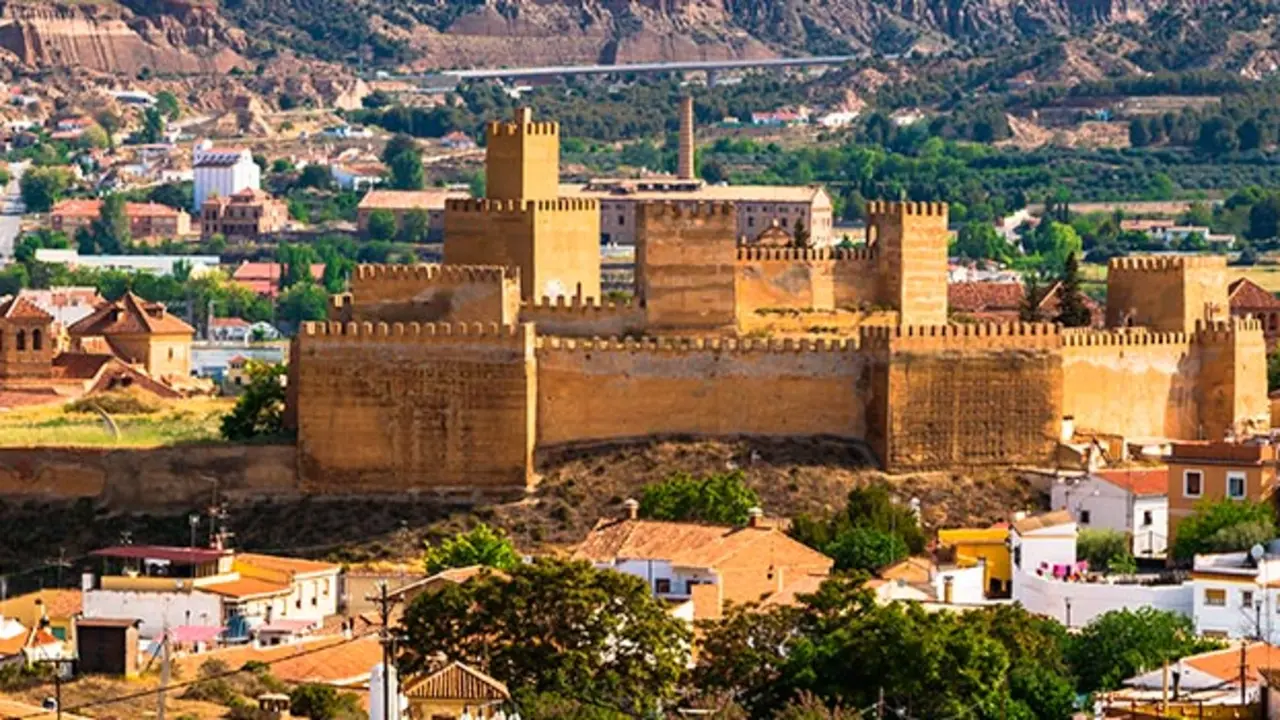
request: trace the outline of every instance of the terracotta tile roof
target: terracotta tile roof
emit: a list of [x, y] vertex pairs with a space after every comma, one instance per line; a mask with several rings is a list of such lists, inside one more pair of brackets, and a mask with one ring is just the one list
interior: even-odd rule
[[35, 596], [36, 601], [43, 605], [45, 614], [51, 619], [60, 619], [69, 618], [82, 612], [82, 594], [81, 590], [65, 589], [46, 589], [11, 598], [9, 602], [21, 602], [27, 597]]
[[814, 564], [831, 563], [829, 558], [790, 538], [775, 528], [728, 527], [695, 523], [685, 523], [643, 520], [612, 520], [598, 523], [574, 552], [575, 557], [596, 562], [611, 562], [620, 558], [666, 560], [677, 566], [698, 567], [712, 567], [739, 553], [763, 550], [769, 543], [780, 542], [795, 545], [802, 555], [810, 555]]
[[969, 313], [989, 312], [994, 311], [1019, 312], [1024, 298], [1024, 288], [1019, 282], [960, 282], [948, 284], [948, 308], [954, 311]]
[[815, 594], [823, 583], [828, 579], [829, 575], [808, 574], [790, 582], [780, 590], [771, 594], [761, 602], [761, 607], [778, 606], [794, 606], [799, 604], [798, 597], [802, 595], [808, 595]]
[[1238, 278], [1230, 283], [1228, 289], [1230, 309], [1262, 309], [1273, 310], [1280, 309], [1280, 299], [1247, 278]]
[[[272, 262], [246, 262], [240, 264], [233, 273], [232, 279], [237, 281], [258, 280], [264, 280], [278, 283], [281, 275], [281, 264]], [[325, 267], [323, 263], [311, 264], [310, 271], [313, 279], [318, 281], [322, 279]]]
[[278, 584], [255, 578], [242, 578], [236, 580], [199, 586], [198, 589], [204, 591], [227, 597], [239, 599], [286, 594], [290, 592], [291, 588], [288, 584]]
[[463, 701], [484, 701], [507, 700], [511, 697], [508, 688], [501, 682], [463, 663], [454, 662], [430, 674], [407, 678], [402, 692], [410, 698]]
[[383, 209], [398, 210], [417, 209], [440, 210], [444, 208], [446, 199], [457, 198], [465, 198], [471, 196], [467, 192], [441, 189], [414, 191], [382, 190], [373, 190], [366, 194], [359, 204], [357, 209], [366, 210]]
[[333, 563], [249, 553], [238, 553], [235, 558], [235, 563], [242, 563], [267, 570], [286, 572], [294, 574], [305, 574], [325, 572], [334, 572], [340, 570], [340, 566]]
[[243, 319], [238, 317], [215, 317], [210, 320], [211, 327], [223, 327], [227, 328], [250, 327], [250, 323]]
[[94, 199], [66, 199], [57, 203], [50, 211], [51, 215], [57, 216], [88, 217], [97, 217], [100, 213], [101, 201]]
[[181, 667], [184, 677], [194, 677], [200, 666], [209, 659], [219, 659], [232, 668], [243, 667], [245, 663], [254, 661], [272, 663], [272, 675], [288, 683], [313, 682], [339, 684], [367, 678], [373, 666], [381, 661], [381, 648], [375, 634], [365, 634], [347, 643], [342, 636], [315, 637], [288, 644], [268, 647], [238, 646], [178, 658], [175, 663]]
[[1074, 522], [1070, 513], [1065, 510], [1043, 513], [1027, 517], [1013, 523], [1013, 529], [1020, 534], [1026, 534], [1037, 530], [1069, 524]]
[[14, 656], [20, 653], [27, 645], [27, 641], [31, 634], [28, 630], [24, 630], [8, 638], [0, 638], [0, 658], [4, 658]]
[[104, 303], [93, 313], [71, 326], [67, 331], [74, 336], [107, 336], [118, 334], [194, 334], [193, 328], [168, 312], [163, 304], [146, 301], [129, 291], [117, 301]]
[[166, 205], [152, 202], [146, 203], [127, 203], [125, 206], [125, 214], [130, 217], [163, 217], [174, 218], [178, 217], [181, 211]]
[[1139, 496], [1158, 496], [1168, 494], [1168, 467], [1157, 468], [1111, 468], [1095, 471], [1093, 474], [1111, 484]]
[[380, 177], [386, 170], [386, 166], [379, 162], [360, 162], [356, 163], [344, 163], [337, 166], [353, 175], [369, 177]]
[[57, 355], [53, 361], [53, 371], [54, 377], [67, 379], [88, 380], [96, 377], [103, 367], [113, 361], [115, 357], [111, 355], [68, 352]]
[[[1199, 671], [1217, 678], [1226, 683], [1239, 687], [1241, 660], [1240, 647], [1236, 645], [1226, 649], [1183, 658], [1181, 662], [1194, 668]], [[1246, 680], [1250, 683], [1256, 682], [1259, 669], [1280, 666], [1280, 650], [1263, 642], [1255, 642], [1248, 645], [1245, 650]]]
[[53, 316], [42, 309], [31, 299], [21, 294], [0, 302], [0, 318], [16, 320], [33, 320], [47, 323], [53, 321]]

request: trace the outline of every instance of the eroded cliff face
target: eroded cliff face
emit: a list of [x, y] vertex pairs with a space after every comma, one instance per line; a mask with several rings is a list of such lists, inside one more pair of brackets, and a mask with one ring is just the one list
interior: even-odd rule
[[115, 74], [135, 75], [146, 70], [153, 74], [223, 73], [245, 62], [239, 53], [245, 46], [244, 32], [226, 25], [213, 7], [172, 3], [158, 8], [157, 14], [139, 15], [123, 6], [110, 3], [93, 4], [53, 3], [28, 1], [0, 3], [0, 49], [10, 54], [13, 62], [30, 69], [69, 67]]

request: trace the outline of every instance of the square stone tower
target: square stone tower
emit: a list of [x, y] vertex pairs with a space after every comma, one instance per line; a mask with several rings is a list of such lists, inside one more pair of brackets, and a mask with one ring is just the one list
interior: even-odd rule
[[0, 379], [37, 378], [47, 378], [52, 376], [56, 342], [52, 326], [54, 318], [29, 299], [19, 294], [8, 300], [0, 303]]
[[1226, 260], [1224, 256], [1130, 256], [1111, 259], [1108, 267], [1107, 284], [1106, 322], [1109, 327], [1137, 326], [1163, 332], [1193, 332], [1199, 323], [1227, 320], [1229, 313]]
[[883, 304], [899, 311], [901, 325], [947, 325], [947, 276], [948, 206], [944, 203], [910, 202], [870, 202], [867, 206], [868, 244], [876, 249], [879, 284], [878, 296]]
[[511, 122], [489, 122], [486, 132], [486, 197], [482, 199], [450, 200], [446, 203], [444, 227], [444, 264], [449, 265], [482, 265], [520, 268], [521, 297], [525, 300], [562, 296], [600, 297], [600, 222], [598, 201], [594, 199], [558, 197], [559, 125], [554, 122], [533, 122], [530, 109], [519, 108]]

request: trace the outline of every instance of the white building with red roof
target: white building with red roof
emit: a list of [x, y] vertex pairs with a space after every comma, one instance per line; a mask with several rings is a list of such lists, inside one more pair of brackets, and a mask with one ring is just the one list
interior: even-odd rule
[[1051, 509], [1069, 511], [1081, 530], [1096, 529], [1114, 530], [1129, 535], [1132, 541], [1132, 551], [1135, 557], [1160, 558], [1166, 555], [1168, 528], [1168, 467], [1141, 466], [1130, 468], [1104, 468], [1077, 477], [1061, 478], [1051, 488]]

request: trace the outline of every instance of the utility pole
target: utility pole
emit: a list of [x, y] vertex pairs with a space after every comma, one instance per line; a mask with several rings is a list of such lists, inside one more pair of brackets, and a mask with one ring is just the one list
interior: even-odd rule
[[883, 720], [884, 712], [884, 690], [882, 686], [878, 689], [878, 698], [876, 706], [876, 714], [877, 720]]
[[1242, 706], [1247, 704], [1247, 642], [1242, 641], [1240, 651], [1240, 700]]
[[166, 620], [161, 637], [161, 649], [162, 659], [160, 681], [157, 697], [157, 720], [165, 720], [166, 698], [166, 690], [170, 680], [170, 657], [169, 628]]
[[397, 600], [390, 595], [386, 580], [379, 583], [379, 590], [377, 595], [367, 596], [367, 600], [377, 603], [380, 623], [379, 632], [379, 640], [382, 647], [382, 707], [384, 717], [380, 720], [401, 720], [391, 715], [391, 706], [390, 675], [396, 638], [392, 635], [390, 627], [390, 613]]

